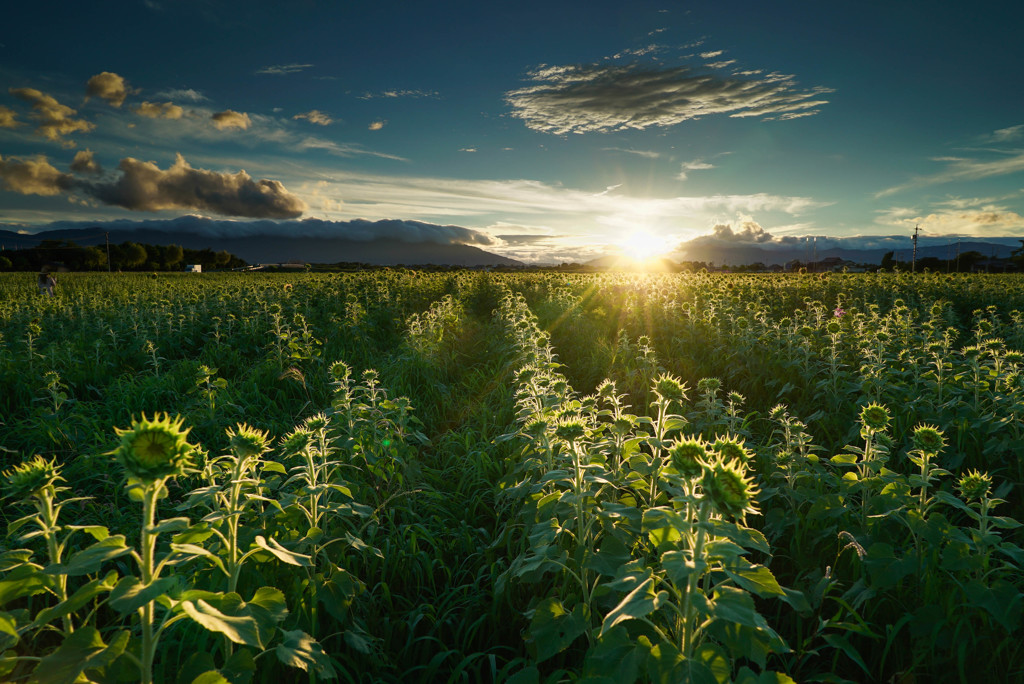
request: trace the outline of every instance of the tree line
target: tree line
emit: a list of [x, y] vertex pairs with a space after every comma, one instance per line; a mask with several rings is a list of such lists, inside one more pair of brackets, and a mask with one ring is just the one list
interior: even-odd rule
[[42, 240], [38, 246], [26, 249], [0, 249], [0, 271], [37, 271], [46, 269], [63, 268], [73, 271], [101, 271], [106, 270], [131, 271], [178, 271], [184, 269], [185, 265], [198, 264], [205, 270], [241, 267], [248, 263], [226, 250], [214, 251], [210, 249], [190, 249], [177, 245], [153, 245], [128, 241], [109, 245], [109, 266], [108, 261], [108, 248], [104, 246], [81, 246], [70, 240]]

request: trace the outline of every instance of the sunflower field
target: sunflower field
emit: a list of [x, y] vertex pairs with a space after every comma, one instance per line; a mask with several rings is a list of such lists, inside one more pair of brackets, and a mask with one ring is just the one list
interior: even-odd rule
[[0, 273], [0, 485], [5, 531], [0, 547], [0, 680], [23, 682], [159, 682], [193, 684], [281, 682], [697, 682], [1011, 682], [1024, 680], [1024, 531], [1024, 276], [936, 274], [605, 274], [444, 272], [388, 269], [349, 273], [63, 274], [54, 297], [39, 295], [32, 276]]

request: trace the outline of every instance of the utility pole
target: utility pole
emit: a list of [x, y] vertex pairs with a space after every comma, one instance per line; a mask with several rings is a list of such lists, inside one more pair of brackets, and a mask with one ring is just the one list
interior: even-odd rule
[[915, 231], [912, 239], [913, 241], [912, 273], [916, 272], [916, 257], [917, 253], [918, 241], [919, 225], [915, 225]]
[[108, 273], [111, 272], [110, 251], [109, 236], [109, 232], [105, 232], [106, 244], [106, 248], [108, 264]]

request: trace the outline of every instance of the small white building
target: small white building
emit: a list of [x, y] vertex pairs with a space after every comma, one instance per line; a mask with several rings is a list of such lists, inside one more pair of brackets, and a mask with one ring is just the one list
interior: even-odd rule
[[201, 264], [193, 264], [191, 265], [186, 265], [185, 272], [192, 273], [202, 273], [202, 268]]

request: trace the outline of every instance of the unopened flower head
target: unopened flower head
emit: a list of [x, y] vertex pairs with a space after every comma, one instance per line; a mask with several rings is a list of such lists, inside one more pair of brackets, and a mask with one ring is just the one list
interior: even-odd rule
[[350, 367], [342, 361], [337, 361], [332, 363], [329, 369], [330, 374], [334, 379], [336, 381], [341, 382], [345, 382], [349, 379], [351, 372]]
[[885, 429], [888, 425], [890, 418], [888, 410], [882, 405], [872, 402], [863, 408], [861, 412], [861, 421], [865, 427], [877, 432]]
[[741, 463], [747, 463], [750, 459], [751, 454], [743, 445], [742, 441], [733, 437], [721, 437], [712, 444], [712, 450], [718, 454], [724, 461], [737, 461]]
[[915, 429], [912, 439], [915, 447], [924, 452], [935, 454], [939, 452], [945, 445], [943, 434], [937, 427], [925, 424], [922, 424]]
[[321, 412], [307, 418], [304, 423], [304, 426], [309, 432], [314, 433], [326, 429], [329, 421], [328, 421], [327, 415]]
[[114, 428], [121, 440], [118, 447], [111, 453], [117, 457], [131, 477], [147, 483], [184, 474], [187, 467], [194, 448], [186, 439], [191, 428], [181, 429], [184, 419], [179, 416], [172, 419], [166, 414], [156, 414], [151, 421], [143, 414], [139, 419], [134, 421], [129, 429]]
[[614, 397], [616, 393], [616, 385], [614, 381], [609, 379], [606, 379], [598, 386], [596, 391], [598, 396], [604, 399], [610, 399]]
[[699, 477], [704, 471], [707, 466], [708, 454], [705, 444], [697, 439], [688, 439], [675, 441], [668, 451], [670, 465], [681, 475], [689, 479]]
[[721, 382], [718, 378], [710, 377], [708, 378], [704, 378], [698, 381], [697, 390], [703, 394], [711, 393], [712, 394], [716, 393], [721, 388]]
[[958, 482], [957, 487], [960, 491], [963, 498], [969, 500], [980, 499], [988, 495], [991, 488], [992, 481], [991, 476], [987, 473], [972, 470], [962, 476]]
[[547, 433], [550, 426], [550, 421], [544, 418], [532, 418], [527, 421], [522, 430], [527, 434], [535, 438], [539, 437]]
[[655, 382], [653, 389], [656, 394], [664, 400], [680, 402], [684, 401], [686, 397], [686, 390], [685, 386], [680, 379], [668, 374], [662, 374]]
[[60, 468], [54, 460], [48, 460], [37, 455], [32, 458], [7, 470], [2, 473], [4, 494], [11, 499], [20, 500], [28, 499], [48, 487], [63, 479], [60, 475]]
[[310, 432], [304, 427], [296, 427], [296, 428], [282, 438], [280, 445], [281, 450], [286, 456], [301, 452], [307, 448], [310, 442], [311, 436]]
[[586, 433], [586, 427], [584, 423], [577, 418], [568, 417], [560, 420], [555, 432], [556, 436], [561, 439], [568, 442], [574, 442], [583, 437]]
[[269, 444], [268, 434], [264, 431], [258, 430], [246, 424], [238, 424], [235, 429], [228, 429], [227, 434], [232, 452], [239, 460], [263, 454], [268, 450]]
[[746, 514], [756, 512], [754, 505], [755, 488], [751, 480], [745, 477], [743, 466], [735, 461], [731, 462], [719, 461], [706, 470], [702, 481], [703, 489], [712, 502], [716, 510], [725, 517], [743, 520]]

